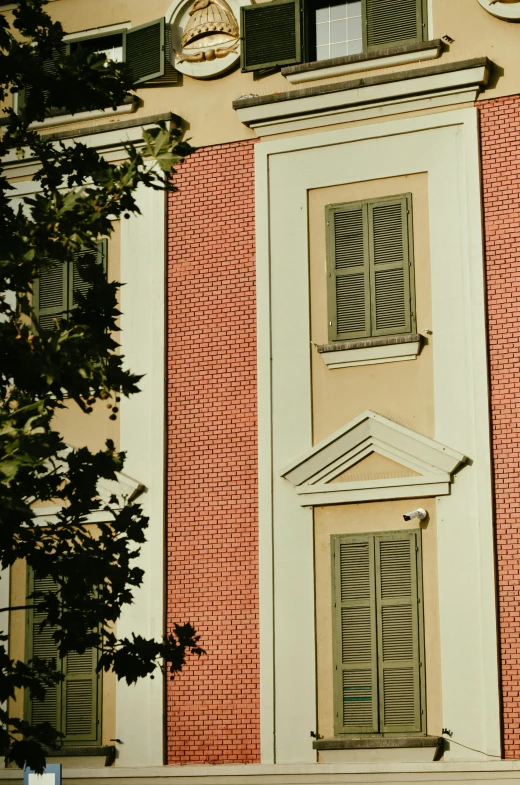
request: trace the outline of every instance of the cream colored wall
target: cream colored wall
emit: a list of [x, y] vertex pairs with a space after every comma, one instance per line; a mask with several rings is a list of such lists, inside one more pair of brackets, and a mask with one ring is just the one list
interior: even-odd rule
[[[232, 73], [209, 80], [199, 80], [184, 76], [182, 85], [158, 88], [139, 88], [137, 92], [143, 103], [137, 114], [143, 117], [170, 111], [179, 115], [185, 120], [188, 133], [195, 145], [202, 146], [246, 139], [254, 136], [253, 132], [240, 123], [232, 106], [233, 99], [245, 94], [261, 95], [298, 89], [301, 85], [291, 85], [279, 72], [257, 79], [251, 74], [242, 74], [238, 66]], [[520, 50], [518, 46], [518, 25], [498, 19], [485, 11], [476, 0], [434, 0], [430, 28], [435, 39], [447, 35], [455, 40], [439, 60], [365, 72], [369, 76], [421, 68], [427, 65], [446, 63], [484, 56], [491, 58], [498, 66], [490, 87], [479, 98], [486, 99], [520, 92]], [[110, 0], [59, 0], [48, 6], [49, 13], [61, 22], [68, 33], [127, 22], [134, 26], [148, 22], [167, 14], [171, 0], [152, 0], [144, 4], [134, 0]], [[338, 81], [348, 82], [348, 76], [305, 84], [309, 87]], [[107, 122], [104, 118], [89, 124], [98, 125]], [[356, 79], [364, 74], [355, 74], [349, 79]]]
[[[313, 440], [317, 443], [367, 409], [387, 417], [430, 437], [434, 437], [433, 362], [431, 346], [425, 344], [417, 360], [329, 370], [315, 347], [311, 347], [312, 378]], [[412, 175], [310, 190], [308, 194], [311, 320], [311, 342], [322, 345], [328, 341], [325, 212], [326, 205], [412, 192], [414, 239], [417, 326], [419, 333], [432, 328], [428, 208], [428, 178], [426, 174]]]
[[[318, 732], [326, 738], [334, 737], [332, 633], [331, 556], [330, 544], [331, 536], [337, 534], [366, 533], [422, 529], [422, 541], [424, 610], [427, 734], [441, 735], [442, 719], [440, 636], [438, 597], [437, 532], [435, 513], [435, 503], [433, 499], [409, 500], [332, 506], [314, 508], [317, 675]], [[430, 517], [427, 524], [414, 525], [403, 522], [403, 511], [421, 506], [428, 510]]]

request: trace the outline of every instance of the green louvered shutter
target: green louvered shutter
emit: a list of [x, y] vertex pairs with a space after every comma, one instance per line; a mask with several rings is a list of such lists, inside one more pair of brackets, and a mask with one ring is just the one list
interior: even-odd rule
[[84, 653], [70, 652], [64, 659], [64, 670], [65, 680], [62, 686], [63, 717], [62, 727], [67, 743], [94, 741], [98, 740], [99, 694], [99, 677], [96, 672], [97, 658], [97, 652], [92, 648], [87, 648]]
[[72, 264], [72, 275], [69, 275], [69, 309], [77, 305], [77, 299], [76, 295], [78, 292], [84, 295], [91, 289], [92, 284], [84, 279], [82, 275], [82, 265], [93, 260], [95, 257], [97, 263], [101, 266], [106, 273], [107, 261], [107, 242], [104, 240], [98, 243], [97, 251], [88, 249], [80, 251], [74, 254], [74, 260]]
[[41, 331], [48, 331], [56, 329], [55, 318], [66, 316], [68, 307], [68, 272], [67, 265], [61, 262], [52, 262], [41, 270], [39, 278], [35, 283], [34, 290], [34, 309]]
[[401, 197], [370, 203], [368, 212], [370, 245], [371, 271], [371, 310], [372, 336], [392, 335], [412, 332], [413, 321], [411, 282], [411, 249], [410, 245], [411, 195], [406, 195]]
[[272, 2], [241, 6], [241, 35], [242, 43], [241, 66], [243, 71], [254, 71], [284, 65], [298, 63], [302, 61], [301, 6], [300, 0], [276, 0]]
[[[57, 646], [53, 638], [54, 628], [46, 625], [41, 631], [40, 626], [46, 615], [33, 608], [28, 614], [27, 647], [27, 656], [28, 660], [36, 657], [47, 660], [55, 660], [59, 671], [61, 664]], [[61, 684], [47, 689], [44, 701], [35, 700], [31, 701], [27, 695], [28, 715], [32, 723], [48, 722], [59, 731], [61, 722], [61, 711], [60, 698]], [[40, 578], [30, 571], [28, 578], [28, 595], [35, 591], [40, 591], [46, 593], [55, 593], [59, 586], [49, 577]]]
[[425, 17], [423, 0], [366, 0], [366, 25], [367, 47], [368, 51], [390, 46], [422, 41], [425, 36]]
[[379, 535], [375, 537], [377, 589], [378, 667], [379, 675], [380, 729], [381, 733], [420, 732], [422, 728], [421, 673], [421, 633], [420, 616], [422, 612], [420, 604], [419, 534], [403, 532]]
[[125, 54], [124, 58], [130, 67], [134, 85], [163, 77], [165, 73], [165, 20], [162, 18], [150, 23], [136, 27], [126, 31], [124, 46]]
[[367, 206], [362, 204], [328, 206], [326, 211], [327, 237], [329, 339], [333, 341], [370, 336], [370, 286], [367, 217]]
[[370, 536], [334, 538], [334, 660], [335, 732], [356, 734], [378, 732], [378, 719], [375, 586], [375, 570], [373, 545]]

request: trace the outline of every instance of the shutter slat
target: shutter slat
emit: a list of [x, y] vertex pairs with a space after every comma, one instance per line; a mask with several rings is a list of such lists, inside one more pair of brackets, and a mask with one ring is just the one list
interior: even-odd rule
[[282, 2], [261, 3], [254, 5], [242, 6], [241, 11], [242, 59], [242, 71], [251, 71], [301, 62], [300, 5], [299, 0], [282, 0]]
[[380, 702], [380, 731], [385, 732], [416, 732], [421, 730], [421, 712], [418, 586], [418, 571], [416, 557], [416, 533], [401, 533], [376, 536], [378, 631], [379, 694]]
[[125, 44], [125, 59], [130, 67], [134, 85], [164, 76], [165, 70], [165, 19], [160, 19], [148, 24], [139, 26], [126, 31]]
[[364, 262], [363, 219], [362, 209], [341, 212], [334, 213], [334, 230], [335, 248], [336, 270], [347, 269], [353, 267], [363, 266]]
[[422, 0], [366, 0], [367, 28], [367, 45], [369, 50], [408, 42], [421, 41], [423, 36], [423, 11]]
[[346, 541], [339, 540], [335, 549], [335, 655], [336, 731], [342, 733], [370, 733], [377, 730], [377, 669], [375, 587], [373, 546], [368, 538], [357, 537]]

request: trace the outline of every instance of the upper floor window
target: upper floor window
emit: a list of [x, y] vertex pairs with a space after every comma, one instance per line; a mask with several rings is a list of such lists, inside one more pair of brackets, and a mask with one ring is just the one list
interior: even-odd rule
[[328, 205], [326, 209], [327, 237], [327, 264], [329, 341], [336, 341], [414, 333], [416, 324], [413, 264], [412, 205], [411, 193], [362, 202]]
[[243, 71], [252, 71], [279, 66], [327, 59], [374, 51], [385, 47], [403, 45], [425, 40], [427, 31], [426, 20], [426, 0], [322, 0], [274, 0], [241, 7], [242, 67]]

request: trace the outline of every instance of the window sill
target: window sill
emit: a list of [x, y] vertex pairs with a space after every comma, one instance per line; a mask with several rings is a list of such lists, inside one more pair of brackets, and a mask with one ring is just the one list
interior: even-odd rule
[[429, 736], [417, 736], [408, 736], [386, 737], [377, 736], [369, 737], [340, 737], [329, 739], [321, 739], [313, 742], [313, 749], [322, 751], [326, 750], [369, 749], [417, 748], [432, 747], [437, 747], [444, 748], [445, 737]]
[[422, 342], [422, 336], [418, 334], [357, 340], [317, 346], [317, 350], [326, 365], [330, 369], [342, 368], [385, 363], [408, 360], [415, 360], [420, 353]]
[[73, 114], [56, 114], [47, 118], [41, 122], [33, 122], [29, 127], [36, 130], [50, 127], [82, 122], [88, 120], [92, 120], [132, 113], [136, 111], [139, 105], [139, 99], [135, 96], [133, 96], [127, 101], [113, 110], [108, 109], [80, 112]]
[[57, 750], [47, 750], [47, 757], [50, 759], [59, 759], [71, 757], [105, 757], [104, 766], [112, 766], [116, 758], [116, 747], [112, 745], [103, 746], [95, 745], [90, 746], [86, 745], [84, 746], [65, 746]]
[[281, 73], [291, 84], [296, 84], [387, 67], [412, 63], [439, 58], [443, 48], [442, 41], [438, 39], [422, 43], [405, 45], [381, 49], [368, 54], [364, 53], [295, 65], [282, 68]]

